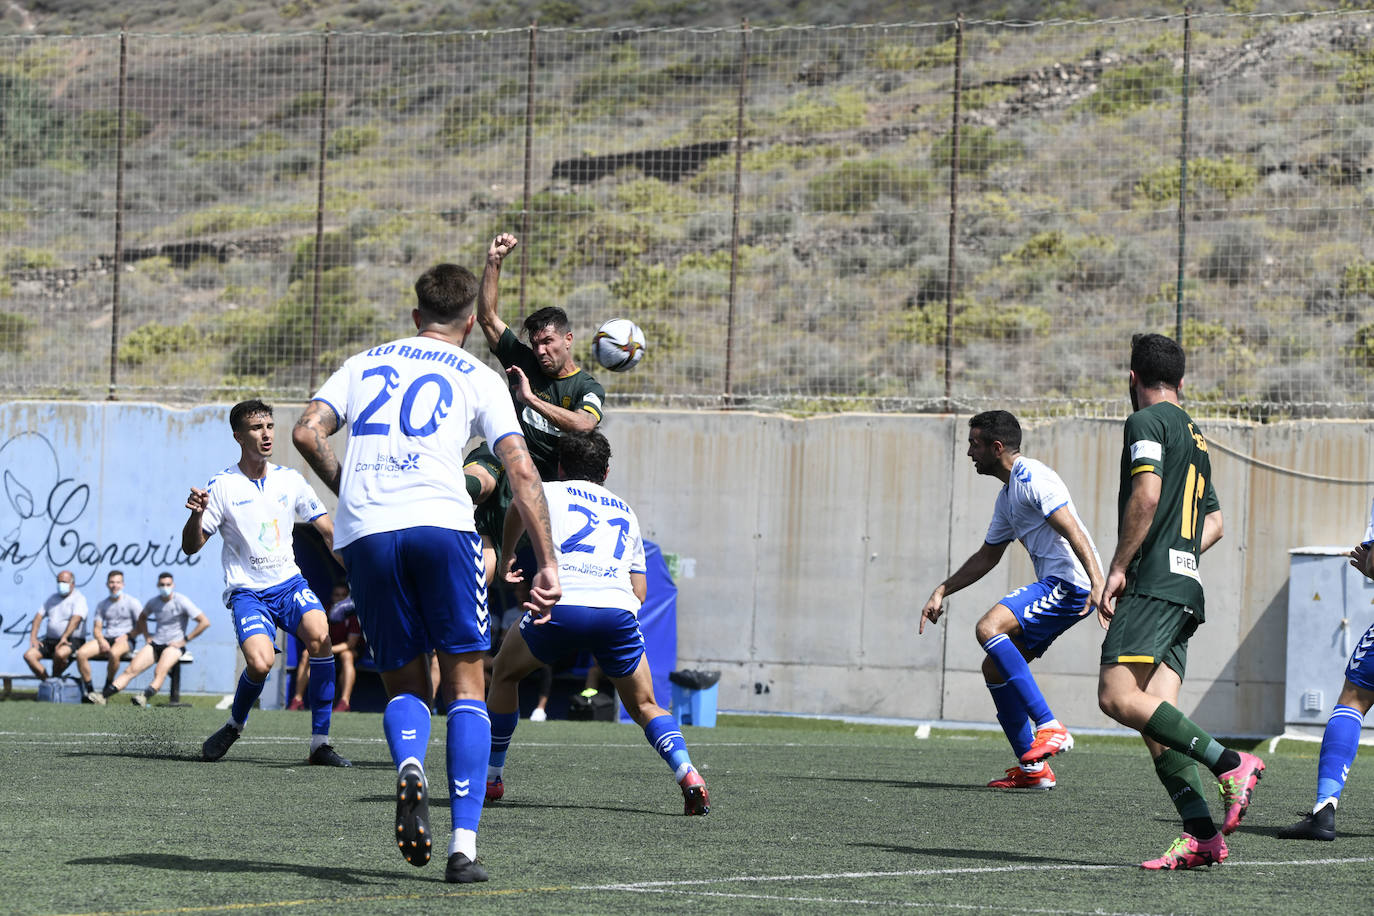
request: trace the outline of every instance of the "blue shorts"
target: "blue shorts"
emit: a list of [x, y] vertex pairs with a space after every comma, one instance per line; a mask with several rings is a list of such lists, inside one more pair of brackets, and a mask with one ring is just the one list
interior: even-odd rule
[[1009, 609], [1019, 622], [1022, 631], [1021, 642], [1035, 659], [1040, 657], [1063, 632], [1082, 619], [1090, 592], [1055, 576], [1051, 576], [1018, 589], [1003, 598], [999, 603]]
[[635, 671], [644, 652], [644, 639], [636, 616], [628, 610], [558, 604], [554, 608], [549, 622], [537, 626], [532, 623], [532, 615], [527, 612], [519, 623], [522, 636], [533, 655], [546, 664], [553, 664], [571, 651], [590, 650], [606, 676], [614, 678], [627, 677]]
[[341, 551], [347, 564], [350, 587], [367, 644], [380, 671], [396, 670], [425, 653], [437, 650], [452, 654], [489, 651], [491, 636], [481, 539], [476, 532], [433, 527], [419, 527], [368, 535], [347, 545]]
[[1353, 685], [1367, 691], [1374, 691], [1374, 655], [1370, 651], [1374, 646], [1374, 625], [1370, 625], [1353, 651], [1345, 671], [1345, 678]]
[[275, 642], [277, 628], [297, 636], [301, 619], [308, 610], [325, 611], [317, 596], [299, 574], [277, 585], [261, 590], [239, 589], [231, 593], [228, 604], [233, 620], [237, 640], [240, 645], [250, 636], [262, 633]]

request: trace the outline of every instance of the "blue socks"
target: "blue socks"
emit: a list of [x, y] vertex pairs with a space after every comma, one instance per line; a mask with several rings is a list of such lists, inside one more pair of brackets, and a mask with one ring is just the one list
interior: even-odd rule
[[506, 754], [519, 721], [519, 710], [511, 713], [489, 713], [491, 724], [491, 747], [489, 756], [487, 781], [489, 781], [498, 776], [505, 763]]
[[686, 745], [678, 723], [673, 716], [665, 714], [650, 720], [644, 727], [645, 737], [673, 771], [675, 778], [680, 781], [692, 767]]
[[246, 722], [252, 708], [259, 698], [267, 681], [255, 682], [249, 679], [248, 673], [245, 669], [241, 674], [238, 682], [230, 710], [231, 723], [236, 725], [241, 731]]
[[388, 703], [384, 712], [383, 729], [394, 764], [398, 770], [406, 760], [413, 759], [423, 768], [430, 736], [431, 714], [428, 702], [414, 694], [402, 693], [392, 698]]
[[1028, 664], [1007, 633], [1000, 633], [988, 640], [983, 646], [986, 653], [990, 656], [1006, 678], [1006, 683], [1019, 697], [1029, 718], [1039, 727], [1054, 718], [1043, 695], [1030, 672]]
[[1358, 750], [1363, 718], [1357, 709], [1336, 704], [1324, 731], [1319, 757], [1318, 772], [1317, 803], [1314, 809], [1319, 808], [1329, 799], [1339, 799], [1351, 766]]
[[994, 703], [997, 718], [1014, 752], [1018, 757], [1030, 749], [1034, 741], [1034, 732], [1030, 724], [1027, 711], [1018, 694], [1006, 683], [999, 684], [986, 684]]
[[477, 830], [485, 795], [486, 768], [492, 745], [492, 726], [484, 700], [457, 700], [449, 705], [447, 715], [446, 760], [449, 781], [451, 818], [454, 830]]
[[307, 693], [312, 722], [312, 735], [328, 736], [335, 690], [335, 661], [332, 652], [329, 656], [321, 658], [309, 657], [309, 680], [307, 686]]

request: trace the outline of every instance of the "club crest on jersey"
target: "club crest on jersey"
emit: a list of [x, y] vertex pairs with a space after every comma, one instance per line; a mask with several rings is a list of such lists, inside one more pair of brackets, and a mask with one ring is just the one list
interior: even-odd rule
[[266, 549], [270, 551], [277, 549], [281, 542], [280, 532], [277, 521], [274, 519], [270, 521], [261, 523], [258, 538], [258, 542]]

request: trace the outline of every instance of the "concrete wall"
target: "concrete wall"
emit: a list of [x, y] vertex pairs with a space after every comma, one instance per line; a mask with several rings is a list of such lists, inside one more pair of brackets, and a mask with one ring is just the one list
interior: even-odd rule
[[[648, 537], [689, 559], [679, 583], [679, 655], [682, 666], [723, 669], [720, 706], [732, 710], [870, 715], [993, 722], [972, 627], [983, 611], [1034, 574], [1024, 551], [1016, 545], [983, 581], [950, 599], [947, 617], [918, 637], [917, 614], [932, 588], [981, 544], [999, 484], [974, 474], [966, 456], [967, 416], [848, 415], [801, 420], [759, 415], [612, 411], [605, 426], [616, 452], [609, 485], [635, 504]], [[1289, 547], [1356, 543], [1369, 520], [1374, 425], [1364, 422], [1302, 422], [1262, 425], [1215, 421], [1201, 424], [1211, 440], [1214, 475], [1226, 521], [1226, 536], [1203, 560], [1209, 619], [1193, 642], [1181, 705], [1205, 727], [1222, 733], [1263, 734], [1282, 732]], [[1115, 547], [1117, 481], [1122, 437], [1120, 421], [1072, 419], [1028, 424], [1023, 451], [1054, 466], [1066, 481], [1106, 563]], [[1111, 727], [1096, 706], [1095, 689], [1102, 630], [1088, 619], [1063, 636], [1035, 668], [1056, 713], [1080, 727]]]
[[[612, 410], [604, 427], [615, 453], [608, 485], [635, 506], [647, 537], [679, 556], [679, 667], [721, 668], [720, 706], [732, 710], [885, 716], [993, 722], [972, 627], [982, 612], [1034, 574], [1019, 545], [983, 581], [950, 599], [947, 617], [917, 637], [917, 613], [933, 587], [980, 545], [999, 484], [974, 474], [964, 453], [968, 416], [844, 415], [803, 420], [744, 413]], [[111, 555], [128, 572], [131, 591], [146, 599], [186, 516], [185, 493], [237, 458], [223, 405], [184, 411], [138, 404], [14, 403], [0, 406], [0, 631], [0, 670], [19, 670], [32, 611], [51, 590], [55, 571], [69, 565], [92, 605], [101, 597]], [[1215, 421], [1201, 424], [1211, 440], [1214, 475], [1226, 520], [1226, 536], [1203, 560], [1209, 619], [1192, 644], [1182, 706], [1206, 728], [1231, 735], [1282, 731], [1287, 621], [1288, 548], [1316, 544], [1349, 545], [1360, 539], [1369, 516], [1374, 423], [1332, 421], [1256, 425]], [[1023, 451], [1060, 471], [1105, 561], [1114, 547], [1120, 421], [1068, 419], [1028, 424]], [[1111, 725], [1096, 709], [1095, 688], [1101, 630], [1085, 619], [1036, 663], [1037, 675], [1057, 714], [1079, 728]], [[169, 560], [181, 586], [214, 620], [184, 689], [229, 692], [236, 668], [232, 629], [219, 601], [218, 543], [194, 558]], [[305, 470], [287, 435], [300, 407], [278, 407], [278, 461]]]

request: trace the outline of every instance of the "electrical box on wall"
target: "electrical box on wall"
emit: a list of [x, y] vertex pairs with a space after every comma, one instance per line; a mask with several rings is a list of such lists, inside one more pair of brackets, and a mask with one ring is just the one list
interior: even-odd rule
[[[1313, 726], [1323, 728], [1342, 687], [1347, 661], [1374, 619], [1374, 583], [1350, 566], [1345, 547], [1303, 547], [1290, 550], [1285, 699], [1285, 726]], [[1374, 652], [1369, 662], [1374, 665]]]

